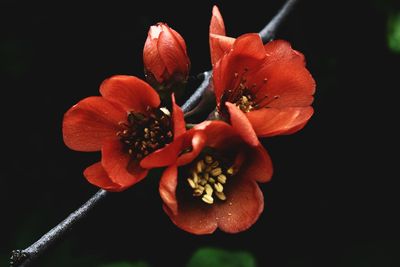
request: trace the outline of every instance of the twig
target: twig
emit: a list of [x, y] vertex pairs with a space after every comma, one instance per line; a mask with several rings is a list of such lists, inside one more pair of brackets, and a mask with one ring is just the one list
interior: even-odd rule
[[[22, 250], [13, 250], [11, 254], [10, 263], [11, 266], [26, 267], [30, 264], [52, 244], [72, 228], [72, 226], [80, 220], [87, 216], [88, 213], [97, 203], [108, 195], [107, 191], [101, 189], [78, 209], [72, 213], [60, 223], [44, 235], [36, 242], [27, 248]], [[285, 18], [292, 9], [297, 0], [287, 0], [285, 4], [275, 16], [259, 33], [264, 43], [273, 39], [276, 31]], [[212, 71], [203, 72], [204, 80], [192, 95], [182, 106], [183, 111], [186, 113], [193, 109], [196, 105], [209, 85], [211, 79]]]
[[23, 250], [13, 250], [10, 260], [10, 265], [15, 266], [26, 267], [52, 244], [57, 240], [69, 230], [71, 229], [74, 224], [86, 216], [91, 209], [101, 200], [109, 193], [101, 188], [100, 190], [78, 209], [72, 213], [65, 219], [60, 223], [44, 235], [37, 241], [33, 244], [27, 248]]
[[207, 88], [210, 82], [212, 71], [205, 71], [207, 72], [203, 72], [203, 74], [204, 80], [186, 102], [182, 105], [182, 109], [185, 113], [193, 109], [196, 105], [200, 99], [204, 92]]
[[290, 12], [291, 11], [298, 0], [287, 0], [285, 4], [284, 5], [268, 24], [259, 32], [259, 34], [261, 38], [264, 43], [271, 41], [275, 37], [275, 33], [286, 17]]

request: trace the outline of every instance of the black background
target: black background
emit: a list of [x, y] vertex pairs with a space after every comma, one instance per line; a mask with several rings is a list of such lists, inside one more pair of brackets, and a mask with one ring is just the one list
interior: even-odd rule
[[[94, 266], [98, 263], [126, 260], [146, 260], [153, 266], [183, 266], [198, 247], [206, 246], [248, 251], [254, 255], [259, 266], [400, 266], [399, 205], [398, 133], [394, 129], [398, 123], [398, 102], [400, 55], [390, 52], [386, 44], [387, 14], [400, 6], [393, 1], [301, 1], [279, 30], [277, 37], [290, 41], [293, 47], [305, 54], [308, 68], [317, 82], [314, 106], [315, 114], [305, 129], [295, 135], [271, 138], [263, 141], [273, 159], [275, 170], [273, 181], [262, 186], [265, 197], [265, 210], [255, 225], [243, 233], [231, 235], [220, 232], [207, 236], [194, 236], [175, 227], [163, 211], [158, 193], [158, 173], [125, 192], [111, 195], [97, 207], [59, 243], [38, 261], [38, 266]], [[210, 68], [208, 41], [208, 29], [212, 5], [217, 2], [223, 15], [228, 35], [236, 37], [243, 33], [259, 31], [281, 6], [282, 1], [202, 1], [181, 3], [144, 1], [140, 3], [115, 1], [103, 4], [84, 5], [67, 1], [50, 3], [38, 2], [27, 4], [20, 1], [3, 1], [0, 6], [1, 126], [1, 191], [0, 266], [5, 266], [10, 249], [27, 247], [98, 191], [82, 177], [82, 169], [99, 159], [98, 153], [83, 153], [71, 151], [63, 144], [61, 126], [63, 113], [81, 99], [98, 93], [99, 83], [113, 74], [128, 74], [143, 77], [142, 50], [149, 26], [159, 21], [165, 21], [185, 38], [192, 64], [191, 74], [195, 75]]]

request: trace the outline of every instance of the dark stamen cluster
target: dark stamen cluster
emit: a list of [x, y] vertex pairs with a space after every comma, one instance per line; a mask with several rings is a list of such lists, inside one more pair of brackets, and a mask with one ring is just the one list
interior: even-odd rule
[[173, 141], [173, 136], [171, 118], [169, 111], [165, 108], [157, 109], [153, 109], [149, 107], [146, 114], [132, 111], [128, 113], [127, 121], [119, 124], [125, 128], [117, 133], [121, 141], [126, 146], [127, 151], [134, 159], [139, 160], [156, 150], [165, 146], [165, 145]]

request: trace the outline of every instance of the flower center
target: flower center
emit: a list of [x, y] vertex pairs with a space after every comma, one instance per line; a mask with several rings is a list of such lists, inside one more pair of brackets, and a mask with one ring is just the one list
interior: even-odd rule
[[239, 108], [244, 112], [249, 112], [257, 108], [257, 106], [255, 102], [253, 100], [252, 94], [250, 93], [246, 93], [248, 94], [243, 94], [238, 98], [240, 99], [236, 100], [235, 105]]
[[170, 112], [165, 108], [161, 108], [157, 109], [148, 107], [147, 114], [132, 111], [128, 113], [127, 122], [121, 122], [120, 124], [124, 129], [118, 132], [117, 135], [125, 146], [127, 152], [131, 155], [133, 159], [139, 160], [154, 151], [165, 146], [168, 143], [172, 142], [173, 136], [171, 118]]
[[197, 161], [191, 169], [191, 177], [187, 178], [187, 181], [191, 189], [193, 189], [193, 196], [197, 197], [201, 197], [202, 201], [208, 204], [214, 204], [214, 197], [217, 197], [220, 201], [225, 201], [227, 197], [224, 193], [224, 186], [227, 182], [228, 178], [236, 173], [236, 171], [233, 167], [225, 168], [222, 163], [223, 162], [213, 158], [211, 155], [207, 154], [204, 157]]

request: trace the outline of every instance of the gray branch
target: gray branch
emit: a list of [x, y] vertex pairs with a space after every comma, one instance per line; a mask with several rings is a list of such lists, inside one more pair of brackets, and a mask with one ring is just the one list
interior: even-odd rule
[[263, 42], [266, 43], [274, 39], [276, 31], [277, 31], [279, 27], [290, 12], [291, 11], [298, 0], [287, 0], [283, 7], [280, 10], [273, 18], [259, 33], [260, 36]]
[[87, 216], [88, 212], [101, 200], [109, 193], [101, 188], [100, 190], [78, 209], [72, 213], [65, 219], [40, 238], [40, 239], [33, 244], [27, 248], [23, 250], [13, 250], [10, 260], [10, 265], [24, 267], [28, 266], [33, 261], [42, 253], [52, 244], [62, 236], [69, 230], [71, 229], [74, 224], [82, 219]]

